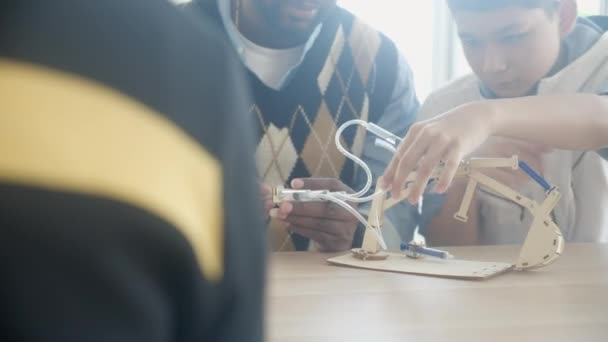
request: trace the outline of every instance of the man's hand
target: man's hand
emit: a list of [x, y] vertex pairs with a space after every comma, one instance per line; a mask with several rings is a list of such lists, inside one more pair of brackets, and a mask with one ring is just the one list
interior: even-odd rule
[[[283, 202], [276, 213], [277, 218], [289, 224], [289, 230], [315, 241], [323, 252], [332, 252], [343, 251], [351, 248], [354, 235], [357, 228], [358, 220], [346, 210], [338, 205], [331, 202]], [[294, 179], [291, 185], [293, 189], [327, 190], [353, 192], [350, 188], [337, 179], [321, 178], [305, 178], [303, 179]]]

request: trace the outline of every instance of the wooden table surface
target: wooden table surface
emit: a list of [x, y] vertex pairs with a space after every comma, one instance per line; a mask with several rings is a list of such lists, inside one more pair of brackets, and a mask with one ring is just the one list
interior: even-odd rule
[[[601, 341], [608, 342], [608, 245], [596, 244], [567, 244], [563, 255], [552, 265], [536, 271], [513, 271], [482, 281], [455, 280], [346, 268], [328, 265], [325, 260], [334, 255], [309, 253], [276, 253], [272, 255], [269, 275], [267, 332], [268, 340], [273, 342], [316, 341], [493, 341]], [[518, 246], [484, 246], [448, 248], [458, 259], [497, 261], [512, 261], [518, 253]]]

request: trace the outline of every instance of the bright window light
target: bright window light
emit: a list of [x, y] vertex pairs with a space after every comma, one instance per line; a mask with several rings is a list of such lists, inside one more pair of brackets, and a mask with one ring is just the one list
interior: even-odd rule
[[353, 13], [376, 29], [384, 33], [393, 40], [412, 68], [414, 75], [417, 93], [421, 101], [425, 98], [432, 89], [433, 71], [433, 42], [435, 1], [428, 0], [418, 1], [372, 0], [338, 0], [340, 5]]

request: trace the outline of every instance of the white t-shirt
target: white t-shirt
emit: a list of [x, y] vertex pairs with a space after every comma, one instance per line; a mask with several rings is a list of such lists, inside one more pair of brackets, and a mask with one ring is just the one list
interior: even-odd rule
[[242, 52], [241, 57], [247, 68], [257, 75], [260, 80], [266, 85], [276, 90], [281, 88], [290, 70], [299, 64], [304, 53], [305, 44], [293, 48], [285, 49], [271, 49], [253, 43], [238, 31], [238, 35], [242, 43]]
[[231, 0], [217, 0], [218, 4], [218, 8], [225, 28], [231, 41], [238, 53], [240, 58], [247, 68], [252, 72], [267, 86], [273, 89], [279, 90], [284, 87], [300, 64], [320, 33], [322, 24], [318, 25], [309, 37], [308, 41], [297, 47], [286, 49], [272, 49], [264, 47], [254, 43], [241, 34], [235, 24], [231, 17]]

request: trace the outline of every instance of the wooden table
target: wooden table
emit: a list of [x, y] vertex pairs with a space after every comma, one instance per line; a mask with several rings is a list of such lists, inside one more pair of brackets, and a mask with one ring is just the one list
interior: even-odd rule
[[[608, 341], [608, 245], [590, 244], [568, 244], [562, 257], [554, 264], [544, 269], [522, 272], [512, 271], [484, 281], [464, 281], [353, 269], [327, 265], [325, 259], [334, 255], [307, 253], [277, 253], [272, 256], [269, 279], [267, 334], [270, 341], [290, 342], [297, 341], [363, 341], [367, 342], [396, 341], [507, 341], [511, 342], [534, 341]], [[447, 248], [460, 259], [498, 261], [511, 261], [517, 254], [518, 246], [484, 246], [473, 247]]]

